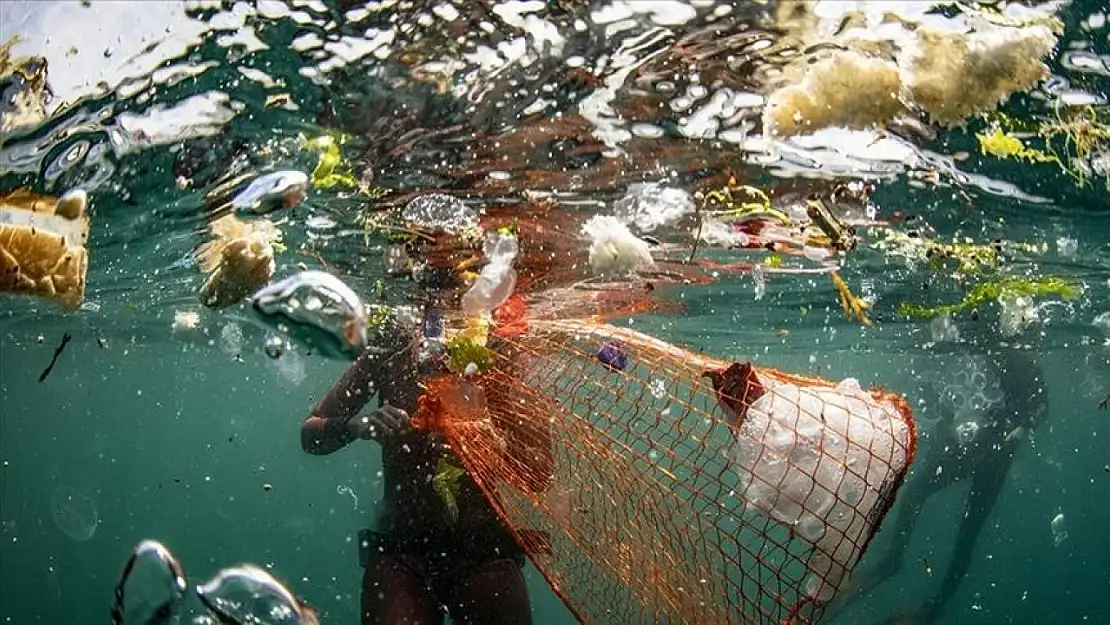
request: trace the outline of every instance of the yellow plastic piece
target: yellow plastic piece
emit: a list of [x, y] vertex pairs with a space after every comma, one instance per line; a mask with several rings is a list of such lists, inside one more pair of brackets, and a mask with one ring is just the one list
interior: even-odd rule
[[76, 310], [84, 300], [88, 260], [87, 243], [90, 221], [86, 213], [87, 195], [81, 190], [71, 191], [59, 199], [34, 194], [23, 188], [0, 197], [0, 292], [40, 297], [54, 301], [67, 310]]
[[306, 147], [318, 151], [320, 155], [316, 166], [311, 175], [311, 180], [314, 188], [325, 189], [340, 185], [353, 188], [359, 187], [359, 181], [345, 169], [340, 148], [342, 140], [329, 135], [324, 135], [304, 142]]
[[1058, 158], [1035, 149], [1029, 148], [1017, 137], [1009, 133], [996, 126], [990, 134], [976, 134], [982, 153], [988, 155], [1003, 159], [1012, 158], [1034, 162], [1059, 162]]
[[838, 292], [842, 309], [849, 320], [853, 315], [860, 320], [862, 324], [868, 327], [874, 326], [873, 322], [868, 316], [866, 311], [870, 308], [870, 304], [854, 295], [838, 273], [833, 273], [829, 274]]

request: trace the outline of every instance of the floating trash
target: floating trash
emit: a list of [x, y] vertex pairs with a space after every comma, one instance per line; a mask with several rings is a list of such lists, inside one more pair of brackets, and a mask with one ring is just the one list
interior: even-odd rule
[[99, 517], [95, 501], [90, 497], [80, 493], [67, 486], [59, 486], [52, 494], [50, 501], [52, 516], [56, 526], [65, 534], [76, 541], [83, 542], [88, 541], [94, 535], [99, 524]]
[[282, 208], [290, 208], [296, 206], [307, 197], [308, 176], [301, 171], [279, 171], [257, 177], [243, 190], [232, 198], [231, 207], [236, 210], [249, 210], [257, 214], [266, 214]]
[[690, 193], [682, 189], [664, 186], [657, 183], [632, 184], [624, 197], [614, 203], [614, 215], [617, 219], [643, 233], [650, 233], [659, 228], [672, 226], [688, 215], [694, 213], [695, 205]]
[[0, 292], [48, 299], [70, 311], [78, 309], [84, 301], [88, 262], [87, 244], [90, 222], [87, 212], [87, 194], [81, 189], [72, 190], [59, 198], [38, 195], [23, 188], [0, 195]]
[[274, 335], [269, 335], [265, 341], [264, 346], [264, 351], [268, 357], [275, 360], [280, 358], [284, 355], [286, 348], [284, 340], [280, 336]]
[[952, 319], [950, 314], [946, 313], [933, 319], [930, 323], [929, 327], [933, 342], [955, 342], [960, 340], [960, 333], [958, 327]]
[[1053, 542], [1054, 546], [1058, 546], [1068, 538], [1068, 534], [1065, 517], [1062, 512], [1058, 512], [1051, 521], [1050, 526], [1053, 538]]
[[599, 349], [597, 355], [598, 361], [611, 370], [616, 371], [623, 371], [627, 368], [628, 360], [627, 355], [622, 348], [619, 342], [606, 342]]
[[434, 193], [417, 197], [408, 202], [402, 210], [401, 217], [407, 223], [414, 226], [455, 234], [478, 228], [479, 224], [477, 212], [453, 196], [439, 193]]
[[275, 246], [280, 247], [281, 231], [264, 217], [250, 222], [241, 221], [231, 214], [212, 221], [208, 228], [212, 238], [197, 248], [195, 255], [198, 268], [209, 276], [200, 290], [200, 299], [205, 306], [215, 309], [223, 309], [239, 302], [254, 290], [266, 284], [272, 277], [276, 268], [275, 258]]
[[252, 296], [251, 305], [258, 318], [266, 325], [291, 341], [309, 348], [309, 353], [318, 353], [330, 358], [341, 359], [352, 359], [361, 353], [367, 342], [368, 321], [364, 306], [357, 294], [338, 278], [322, 271], [306, 270], [265, 287]]
[[286, 349], [279, 359], [276, 359], [275, 367], [282, 378], [294, 386], [298, 386], [306, 379], [307, 375], [305, 361], [304, 357], [295, 350], [291, 349]]

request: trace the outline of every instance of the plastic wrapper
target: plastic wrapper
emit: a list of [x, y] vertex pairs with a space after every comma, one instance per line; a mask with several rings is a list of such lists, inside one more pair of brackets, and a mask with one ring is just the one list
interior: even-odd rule
[[250, 222], [242, 221], [231, 214], [211, 222], [209, 228], [212, 239], [199, 247], [195, 255], [198, 267], [210, 276], [200, 290], [200, 299], [205, 306], [215, 309], [221, 309], [233, 305], [269, 282], [275, 272], [274, 243], [280, 240], [280, 231], [269, 220], [261, 219]]
[[90, 221], [86, 211], [87, 197], [84, 191], [74, 190], [57, 199], [37, 195], [25, 190], [18, 190], [0, 198], [0, 292], [40, 297], [56, 302], [69, 311], [78, 308], [84, 300], [88, 260], [87, 242], [89, 233]]

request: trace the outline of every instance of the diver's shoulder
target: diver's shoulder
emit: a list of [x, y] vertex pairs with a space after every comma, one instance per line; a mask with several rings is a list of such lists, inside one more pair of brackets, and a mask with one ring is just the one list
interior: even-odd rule
[[372, 306], [367, 317], [371, 328], [369, 346], [390, 349], [398, 349], [411, 343], [419, 326], [419, 313], [413, 306]]

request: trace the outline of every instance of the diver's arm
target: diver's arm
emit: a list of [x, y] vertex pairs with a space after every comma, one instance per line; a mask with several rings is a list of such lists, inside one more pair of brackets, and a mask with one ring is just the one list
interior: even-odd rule
[[369, 351], [359, 355], [343, 375], [324, 396], [304, 420], [301, 429], [301, 444], [304, 451], [317, 456], [333, 453], [360, 437], [351, 420], [375, 393], [375, 381], [378, 374], [378, 354]]

